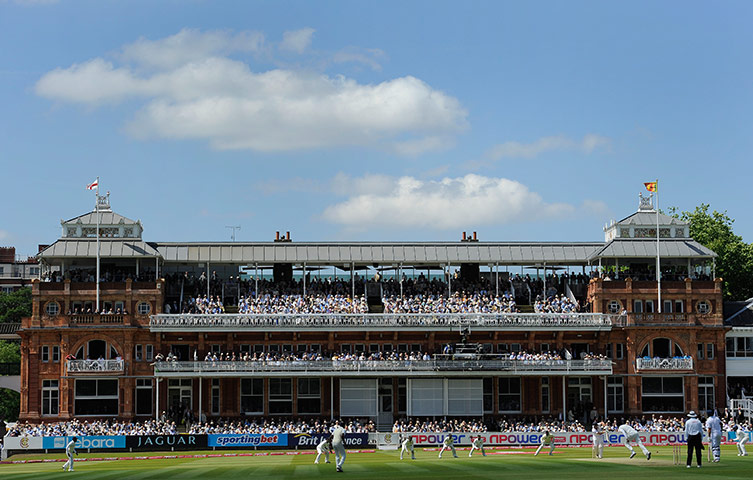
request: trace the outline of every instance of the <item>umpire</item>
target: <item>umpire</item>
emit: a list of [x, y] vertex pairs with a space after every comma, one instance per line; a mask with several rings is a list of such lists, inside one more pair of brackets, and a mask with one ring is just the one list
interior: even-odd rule
[[691, 468], [693, 450], [695, 449], [697, 464], [697, 468], [700, 468], [702, 463], [702, 444], [703, 426], [694, 411], [690, 411], [688, 415], [688, 419], [685, 423], [685, 432], [687, 440], [687, 457], [686, 468]]

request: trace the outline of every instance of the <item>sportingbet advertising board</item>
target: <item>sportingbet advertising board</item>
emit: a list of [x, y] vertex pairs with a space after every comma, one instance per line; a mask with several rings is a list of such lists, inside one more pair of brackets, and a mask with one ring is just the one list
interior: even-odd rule
[[208, 435], [208, 447], [267, 447], [288, 446], [288, 433], [276, 433], [274, 434], [212, 434]]

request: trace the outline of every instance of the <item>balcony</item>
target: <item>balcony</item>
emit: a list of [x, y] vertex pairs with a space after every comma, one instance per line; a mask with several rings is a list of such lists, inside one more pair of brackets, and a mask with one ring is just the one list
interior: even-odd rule
[[636, 371], [646, 371], [650, 370], [661, 371], [680, 371], [693, 370], [693, 358], [661, 358], [656, 357], [652, 358], [636, 358]]
[[75, 315], [70, 315], [70, 325], [122, 325], [126, 317], [124, 314], [77, 314]]
[[124, 360], [107, 360], [102, 359], [98, 360], [69, 360], [66, 362], [67, 372], [70, 374], [108, 374], [123, 373], [124, 369]]
[[231, 331], [253, 330], [272, 331], [291, 331], [333, 329], [340, 331], [386, 331], [390, 330], [417, 331], [443, 330], [470, 327], [474, 330], [541, 330], [556, 331], [567, 330], [606, 331], [611, 330], [615, 315], [603, 314], [517, 314], [267, 314], [236, 314], [182, 315], [160, 314], [151, 316], [150, 327], [151, 331], [187, 331], [202, 332], [222, 330]]
[[165, 361], [155, 362], [155, 376], [166, 377], [215, 377], [280, 376], [332, 376], [345, 377], [386, 375], [406, 377], [419, 376], [464, 376], [482, 374], [509, 374], [525, 376], [538, 375], [612, 375], [612, 362], [608, 360], [557, 360], [533, 361], [477, 358], [458, 360], [441, 359], [427, 360], [388, 360], [376, 361], [372, 360], [354, 361], [323, 360], [317, 361], [201, 361], [195, 362]]

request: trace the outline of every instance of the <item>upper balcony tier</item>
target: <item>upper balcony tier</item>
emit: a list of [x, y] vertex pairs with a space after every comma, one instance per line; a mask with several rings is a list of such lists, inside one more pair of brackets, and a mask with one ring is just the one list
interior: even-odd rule
[[534, 361], [502, 359], [469, 358], [461, 360], [454, 359], [410, 360], [358, 360], [346, 361], [332, 360], [310, 361], [200, 361], [193, 362], [163, 361], [155, 363], [154, 370], [156, 377], [208, 377], [281, 376], [380, 376], [384, 375], [409, 377], [414, 376], [465, 376], [481, 374], [548, 375], [612, 375], [612, 362], [608, 360], [556, 360]]
[[693, 371], [693, 359], [689, 357], [684, 357], [662, 358], [655, 357], [653, 358], [636, 358], [636, 371]]
[[335, 329], [342, 331], [389, 331], [394, 330], [411, 331], [443, 330], [468, 327], [475, 331], [482, 330], [492, 331], [502, 329], [515, 330], [562, 331], [572, 330], [595, 331], [607, 331], [612, 329], [614, 315], [604, 314], [566, 314], [562, 313], [540, 314], [515, 313], [517, 314], [206, 314], [160, 314], [151, 316], [150, 327], [151, 331], [205, 332], [223, 330], [228, 331], [251, 330], [274, 331], [289, 331]]

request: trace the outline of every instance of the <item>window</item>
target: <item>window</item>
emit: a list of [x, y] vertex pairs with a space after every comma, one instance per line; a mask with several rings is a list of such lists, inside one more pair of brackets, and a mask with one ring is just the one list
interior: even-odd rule
[[643, 304], [642, 300], [634, 300], [633, 305], [633, 313], [642, 313], [643, 311]]
[[60, 361], [60, 347], [56, 345], [52, 347], [52, 361], [56, 363]]
[[298, 378], [298, 390], [297, 394], [298, 402], [298, 408], [297, 412], [299, 415], [314, 414], [321, 414], [321, 383], [319, 378]]
[[702, 412], [711, 412], [715, 407], [714, 382], [714, 378], [709, 376], [700, 376], [698, 379], [698, 400], [699, 410]]
[[75, 399], [74, 414], [84, 416], [88, 415], [97, 416], [117, 416], [119, 408], [118, 383], [117, 379], [83, 379], [75, 381]]
[[212, 379], [211, 388], [211, 403], [210, 408], [211, 414], [215, 416], [220, 414], [220, 379], [216, 378]]
[[607, 308], [608, 312], [612, 314], [616, 314], [620, 313], [621, 309], [621, 305], [619, 301], [615, 300], [610, 300], [607, 305]]
[[509, 349], [508, 344], [504, 343], [502, 343], [497, 345], [497, 352], [500, 353], [509, 353]]
[[139, 315], [147, 315], [149, 314], [151, 310], [151, 306], [149, 303], [145, 302], [140, 302], [137, 306], [137, 311]]
[[706, 358], [710, 360], [715, 358], [714, 357], [714, 351], [715, 351], [713, 343], [707, 343], [706, 346]]
[[58, 315], [59, 311], [59, 304], [56, 302], [52, 301], [47, 303], [45, 309], [46, 313], [50, 316], [54, 316]]
[[521, 383], [520, 378], [506, 377], [499, 377], [499, 411], [506, 413], [514, 413], [521, 412]]
[[153, 345], [149, 344], [145, 344], [145, 360], [150, 362], [153, 361], [154, 355], [153, 349]]
[[542, 413], [550, 413], [550, 386], [549, 377], [541, 377], [541, 409]]
[[398, 414], [405, 414], [407, 409], [407, 378], [403, 377], [398, 379]]
[[153, 403], [152, 385], [152, 379], [136, 379], [136, 389], [135, 393], [136, 411], [136, 415], [152, 415], [153, 413], [152, 407]]
[[550, 350], [550, 346], [549, 343], [542, 343], [541, 346], [541, 350], [539, 350], [543, 353], [547, 352]]
[[623, 377], [608, 377], [607, 390], [608, 393], [607, 398], [607, 407], [609, 413], [620, 413], [624, 412], [624, 392]]
[[137, 345], [134, 345], [134, 361], [142, 361], [143, 359], [143, 345], [139, 344], [135, 344]]
[[697, 359], [701, 360], [702, 359], [704, 358], [704, 344], [702, 343], [698, 343], [697, 346]]
[[684, 302], [681, 300], [675, 300], [674, 305], [674, 312], [677, 313], [684, 313]]
[[707, 314], [711, 313], [711, 307], [710, 303], [704, 300], [703, 300], [696, 303], [696, 309], [697, 313], [702, 314]]
[[521, 352], [521, 345], [518, 343], [512, 343], [510, 346], [511, 352], [516, 352], [514, 353]]
[[59, 409], [59, 380], [43, 380], [42, 385], [42, 415], [58, 415]]
[[683, 377], [643, 377], [642, 382], [642, 408], [644, 413], [659, 412], [675, 412], [679, 413], [684, 411], [684, 392]]
[[244, 354], [252, 352], [251, 351], [251, 345], [249, 344], [241, 344], [240, 347], [240, 353]]
[[665, 358], [670, 358], [684, 355], [680, 346], [670, 339], [668, 338], [659, 337], [652, 340], [646, 344], [641, 353], [640, 357]]
[[654, 304], [653, 300], [646, 300], [645, 303], [645, 313], [654, 313]]
[[611, 343], [607, 343], [605, 349], [605, 355], [607, 358], [612, 359], [613, 357], [613, 348]]
[[41, 358], [42, 362], [49, 362], [49, 346], [46, 345], [41, 347]]
[[484, 413], [493, 413], [493, 379], [488, 377], [483, 379], [483, 409]]
[[726, 357], [753, 357], [753, 337], [728, 337], [726, 340]]
[[624, 344], [620, 343], [616, 343], [618, 344], [615, 344], [616, 355], [616, 359], [623, 359], [624, 357], [624, 352], [625, 348]]
[[341, 344], [341, 352], [344, 353], [349, 353], [351, 352], [351, 348], [350, 344]]
[[288, 378], [269, 378], [269, 415], [282, 414], [292, 414], [292, 380]]
[[250, 379], [244, 377], [241, 381], [241, 412], [246, 415], [253, 414], [264, 414], [264, 388], [263, 379], [257, 378]]
[[672, 313], [673, 311], [673, 301], [671, 300], [664, 300], [663, 303], [663, 313]]

